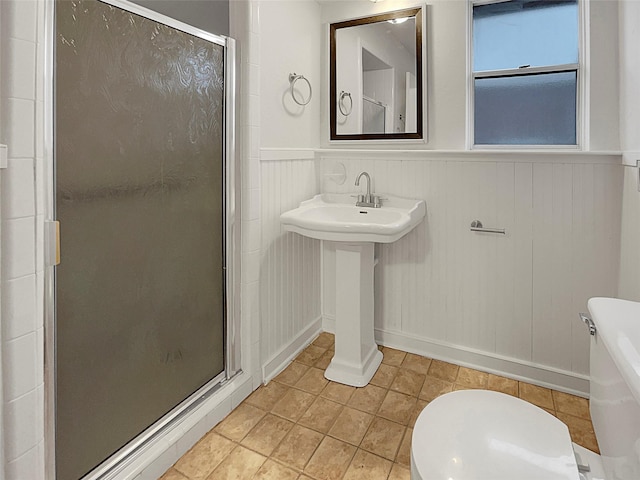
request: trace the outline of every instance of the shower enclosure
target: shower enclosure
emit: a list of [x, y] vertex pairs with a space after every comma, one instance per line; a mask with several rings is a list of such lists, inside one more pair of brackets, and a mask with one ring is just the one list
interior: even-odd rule
[[102, 478], [176, 419], [235, 372], [231, 314], [233, 198], [233, 115], [234, 64], [233, 41], [192, 28], [124, 1], [59, 0], [55, 2], [54, 143], [53, 214], [59, 223], [61, 260], [52, 283], [52, 354], [55, 367], [53, 398], [56, 479]]

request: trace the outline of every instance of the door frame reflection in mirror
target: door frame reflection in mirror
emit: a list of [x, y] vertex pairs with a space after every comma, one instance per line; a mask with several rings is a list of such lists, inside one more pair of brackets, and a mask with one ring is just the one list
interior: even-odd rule
[[[330, 106], [329, 110], [330, 140], [386, 140], [418, 140], [422, 142], [424, 138], [424, 105], [423, 101], [425, 93], [424, 71], [423, 23], [424, 13], [424, 6], [414, 7], [330, 24], [329, 38], [330, 42], [330, 75], [329, 96]], [[346, 28], [380, 23], [407, 17], [415, 17], [415, 52], [416, 69], [415, 73], [417, 90], [416, 95], [416, 131], [408, 133], [344, 133], [338, 133], [339, 98], [337, 93], [339, 89], [346, 90], [338, 84], [337, 49], [337, 36], [338, 30]], [[355, 96], [357, 92], [348, 92]]]

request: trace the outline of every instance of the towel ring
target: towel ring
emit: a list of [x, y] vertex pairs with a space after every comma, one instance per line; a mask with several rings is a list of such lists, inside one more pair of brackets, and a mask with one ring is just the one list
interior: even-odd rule
[[[299, 75], [295, 73], [289, 74], [290, 89], [291, 95], [294, 101], [299, 105], [304, 106], [308, 104], [311, 100], [312, 96], [312, 88], [309, 80], [304, 77], [304, 75]], [[309, 95], [305, 102], [304, 97], [301, 102], [295, 97], [294, 90], [294, 84], [299, 80], [303, 80], [307, 83], [309, 90]]]
[[[338, 107], [340, 111], [345, 117], [350, 115], [352, 112], [353, 105], [353, 101], [350, 93], [343, 91], [341, 91], [339, 97], [338, 103]], [[346, 106], [344, 101], [345, 97], [349, 97], [350, 104], [347, 112]]]

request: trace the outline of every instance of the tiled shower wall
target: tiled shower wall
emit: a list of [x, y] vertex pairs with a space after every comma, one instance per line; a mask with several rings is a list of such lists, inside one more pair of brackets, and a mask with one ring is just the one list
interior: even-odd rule
[[2, 348], [4, 431], [5, 479], [10, 480], [37, 479], [44, 478], [44, 451], [43, 312], [44, 278], [43, 244], [44, 196], [41, 187], [44, 183], [42, 130], [43, 120], [43, 74], [41, 70], [44, 42], [44, 3], [35, 1], [1, 1], [0, 6], [1, 55], [0, 66], [0, 112], [0, 143], [7, 144], [9, 159], [7, 170], [2, 173], [2, 196], [1, 203], [2, 225]]
[[[378, 339], [387, 345], [499, 371], [581, 393], [587, 393], [589, 337], [577, 314], [586, 310], [586, 301], [593, 296], [616, 296], [620, 238], [621, 193], [623, 168], [619, 163], [619, 156], [563, 155], [455, 154], [376, 154], [376, 160], [347, 154], [327, 154], [321, 161], [321, 171], [329, 173], [339, 161], [347, 167], [347, 180], [341, 188], [325, 180], [322, 191], [355, 191], [354, 178], [363, 169], [371, 174], [373, 192], [425, 199], [428, 215], [416, 229], [394, 244], [377, 245], [375, 324]], [[333, 251], [327, 246], [324, 251], [324, 314], [330, 326], [335, 314]], [[470, 223], [477, 218], [487, 227], [506, 228], [506, 235], [470, 232]]]
[[[0, 284], [2, 299], [2, 368], [3, 396], [0, 400], [4, 419], [3, 437], [5, 466], [0, 465], [0, 480], [37, 480], [45, 478], [43, 321], [44, 315], [44, 228], [46, 188], [44, 165], [49, 152], [44, 152], [44, 99], [45, 7], [50, 8], [53, 0], [2, 0], [0, 7], [0, 142], [9, 146], [9, 167], [2, 172], [1, 206], [2, 220], [2, 273]], [[258, 255], [251, 256], [248, 245], [242, 244], [243, 275], [241, 312], [243, 331], [243, 379], [228, 383], [225, 391], [230, 393], [199, 425], [189, 426], [184, 437], [173, 435], [154, 451], [161, 460], [160, 471], [164, 470], [200, 437], [195, 435], [208, 423], [221, 418], [251, 392], [255, 378], [255, 386], [261, 383], [259, 368], [258, 302], [257, 273], [252, 280], [250, 273], [258, 270], [250, 261], [257, 261]], [[252, 63], [249, 57], [251, 15], [245, 2], [233, 2], [236, 23], [233, 34], [238, 38], [239, 61], [244, 73], [248, 72]], [[244, 176], [242, 197], [245, 202], [238, 220], [247, 231], [259, 229], [258, 184], [248, 185]], [[249, 132], [259, 121], [243, 112], [238, 112], [241, 163], [237, 176], [247, 171], [250, 159]], [[152, 465], [135, 478], [156, 478], [157, 465]], [[249, 87], [246, 81], [241, 93], [241, 105], [248, 105]], [[258, 179], [258, 153], [250, 157], [255, 161], [253, 177]], [[138, 473], [145, 465], [136, 465], [134, 469]], [[259, 253], [259, 244], [253, 249]], [[250, 205], [248, 198], [255, 199]]]

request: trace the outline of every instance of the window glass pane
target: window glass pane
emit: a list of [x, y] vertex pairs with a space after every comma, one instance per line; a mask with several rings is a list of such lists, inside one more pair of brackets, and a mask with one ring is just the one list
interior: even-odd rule
[[559, 65], [578, 62], [578, 10], [576, 0], [541, 1], [521, 0], [474, 6], [473, 15], [474, 71], [481, 71], [517, 68], [524, 65], [539, 66]]
[[476, 79], [474, 84], [475, 100], [475, 145], [576, 145], [576, 94], [577, 72], [568, 72], [520, 76]]

